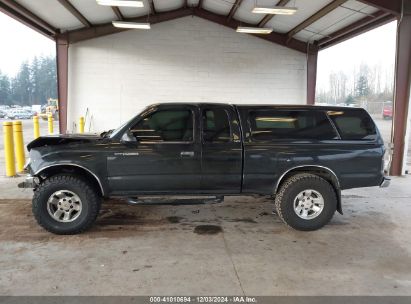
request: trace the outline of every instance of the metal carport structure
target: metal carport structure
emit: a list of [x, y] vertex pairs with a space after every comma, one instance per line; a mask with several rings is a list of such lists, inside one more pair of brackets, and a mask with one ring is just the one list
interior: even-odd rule
[[[394, 20], [398, 20], [395, 77], [393, 129], [392, 141], [394, 145], [390, 175], [403, 175], [406, 155], [405, 144], [408, 110], [410, 99], [411, 73], [411, 0], [298, 0], [298, 7], [301, 12], [298, 16], [264, 15], [251, 14], [251, 10], [255, 0], [172, 0], [168, 1], [146, 0], [144, 8], [106, 7], [102, 10], [94, 0], [46, 0], [40, 1], [18, 0], [0, 0], [0, 10], [3, 12], [56, 42], [58, 81], [58, 95], [60, 106], [60, 130], [63, 134], [67, 129], [68, 83], [68, 48], [70, 44], [127, 30], [113, 27], [111, 21], [116, 20], [139, 22], [149, 21], [153, 24], [188, 16], [194, 16], [234, 29], [239, 26], [262, 27], [271, 27], [275, 29], [270, 35], [256, 35], [260, 38], [306, 54], [307, 62], [307, 104], [314, 104], [315, 96], [318, 52], [360, 34]], [[289, 0], [266, 1], [266, 5], [288, 6], [296, 2]], [[239, 8], [246, 8], [241, 12]]]

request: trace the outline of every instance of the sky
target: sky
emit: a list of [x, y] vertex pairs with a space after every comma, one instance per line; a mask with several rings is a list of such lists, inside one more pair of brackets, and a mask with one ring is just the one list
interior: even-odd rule
[[0, 33], [1, 41], [0, 50], [0, 70], [1, 72], [10, 76], [15, 76], [21, 64], [24, 60], [31, 60], [34, 56], [38, 56], [45, 55], [43, 56], [55, 55], [55, 45], [54, 41], [42, 35], [10, 17], [0, 12]]
[[[320, 52], [318, 60], [317, 85], [317, 90], [327, 90], [329, 85], [329, 73], [342, 71], [348, 75], [352, 74], [354, 69], [358, 68], [362, 62], [371, 65], [381, 65], [383, 69], [389, 69], [394, 66], [396, 21], [390, 23]], [[0, 71], [11, 76], [15, 76], [22, 61], [27, 60], [31, 60], [34, 56], [49, 55], [55, 55], [55, 45], [53, 41], [38, 33], [4, 14], [0, 13], [0, 35], [1, 39], [4, 43], [0, 46]]]
[[319, 52], [317, 72], [317, 89], [322, 90], [327, 90], [329, 86], [329, 73], [341, 71], [348, 75], [352, 74], [354, 69], [358, 69], [362, 62], [371, 66], [377, 65], [381, 65], [382, 70], [393, 69], [395, 61], [396, 37], [396, 22], [394, 21], [334, 46]]

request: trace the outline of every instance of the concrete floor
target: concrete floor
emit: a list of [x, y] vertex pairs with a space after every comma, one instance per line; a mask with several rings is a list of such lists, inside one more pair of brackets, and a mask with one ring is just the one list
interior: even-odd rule
[[[16, 190], [15, 185], [22, 178], [10, 179], [0, 178], [0, 295], [229, 295], [411, 295], [411, 220], [411, 181], [409, 177], [395, 178], [391, 187], [386, 189], [372, 188], [345, 191], [343, 199], [344, 215], [336, 214], [330, 224], [317, 232], [299, 232], [285, 228], [277, 216], [271, 214], [272, 202], [267, 198], [233, 197], [218, 205], [182, 206], [130, 206], [114, 201], [106, 202], [94, 227], [86, 233], [75, 236], [57, 236], [46, 232], [36, 224], [30, 209], [31, 190]], [[215, 225], [214, 230], [204, 225]]]

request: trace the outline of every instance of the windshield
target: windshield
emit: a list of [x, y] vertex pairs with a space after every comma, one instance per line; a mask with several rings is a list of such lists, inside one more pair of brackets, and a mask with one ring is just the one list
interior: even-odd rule
[[[113, 130], [110, 130], [109, 137], [110, 138], [116, 137], [123, 128], [126, 125], [136, 118], [136, 116], [133, 117], [124, 123], [119, 127]], [[151, 107], [147, 107], [143, 109], [143, 111], [138, 115], [142, 115], [142, 113], [146, 112], [147, 109]], [[107, 134], [106, 136], [108, 136]]]
[[109, 137], [112, 138], [116, 136], [126, 124], [127, 124], [133, 119], [135, 118], [133, 118], [129, 120], [124, 123], [119, 127], [111, 132]]

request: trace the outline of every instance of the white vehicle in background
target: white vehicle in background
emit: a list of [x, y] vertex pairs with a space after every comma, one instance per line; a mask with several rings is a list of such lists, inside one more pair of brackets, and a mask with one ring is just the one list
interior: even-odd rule
[[31, 108], [32, 113], [33, 111], [33, 115], [37, 115], [41, 113], [42, 109], [41, 111], [41, 105], [32, 105]]
[[0, 110], [0, 118], [5, 118], [7, 114], [6, 111], [5, 111], [1, 109]]
[[33, 116], [33, 114], [31, 110], [30, 111], [22, 109], [23, 108], [12, 108], [6, 112], [6, 114], [5, 118], [14, 120], [15, 119], [31, 119]]

